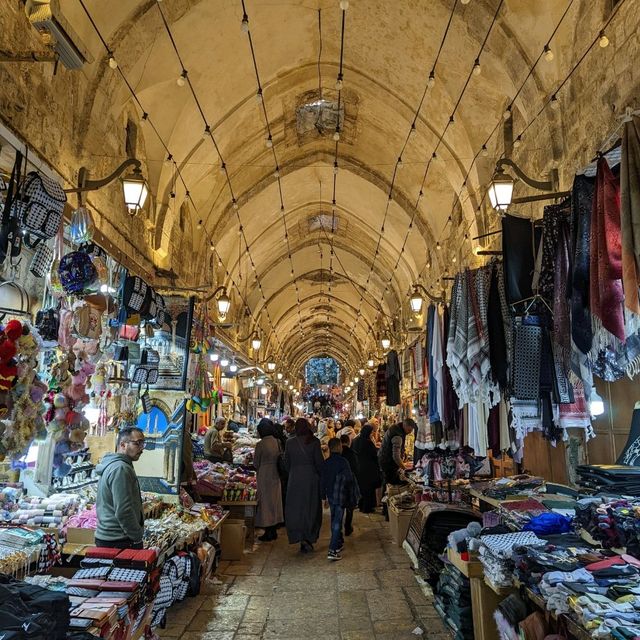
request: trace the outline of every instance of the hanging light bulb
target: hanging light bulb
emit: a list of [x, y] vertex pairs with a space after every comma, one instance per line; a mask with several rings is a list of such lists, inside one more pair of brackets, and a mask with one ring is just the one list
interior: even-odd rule
[[108, 59], [108, 63], [109, 67], [113, 70], [117, 69], [118, 65], [117, 61], [116, 60], [113, 56], [114, 55], [110, 55]]
[[560, 104], [556, 94], [553, 94], [550, 101], [550, 107], [554, 110], [558, 110], [560, 106]]
[[598, 43], [601, 48], [605, 48], [609, 45], [610, 41], [604, 31], [600, 31]]
[[267, 395], [268, 391], [268, 387], [266, 386], [262, 386], [260, 390], [261, 395]]
[[289, 385], [289, 380], [287, 379], [284, 380], [284, 385], [287, 386]]
[[367, 360], [367, 365], [369, 368], [373, 368], [375, 363], [372, 357]]
[[503, 118], [506, 120], [510, 119], [512, 116], [512, 110], [511, 106], [508, 106], [505, 110], [503, 114]]
[[227, 357], [224, 357], [220, 359], [220, 366], [224, 368], [225, 368], [229, 365], [229, 361]]
[[341, 129], [337, 128], [333, 135], [333, 140], [337, 142], [340, 140], [340, 130]]
[[397, 167], [398, 169], [402, 169], [404, 166], [403, 162], [402, 157], [399, 157], [397, 161]]
[[177, 85], [180, 87], [184, 87], [186, 83], [187, 73], [187, 72], [184, 68], [181, 73], [178, 77], [176, 81]]
[[518, 135], [516, 139], [514, 140], [513, 145], [514, 148], [518, 148], [521, 146], [522, 142], [521, 135]]
[[291, 391], [294, 389], [294, 385], [292, 384], [291, 385], [290, 383], [289, 388]]
[[481, 69], [480, 61], [479, 58], [476, 58], [472, 72], [475, 75], [480, 75], [482, 70]]
[[554, 53], [551, 49], [549, 45], [545, 45], [544, 47], [544, 51], [543, 56], [544, 54], [544, 59], [548, 62], [550, 62], [554, 60]]
[[436, 250], [440, 251], [442, 248], [439, 242], [439, 240], [436, 245]]
[[357, 376], [355, 377], [354, 378], [354, 384], [357, 384], [359, 381], [359, 377]]
[[339, 168], [337, 160], [335, 162], [334, 160], [333, 171], [334, 175], [337, 175], [338, 173]]
[[486, 144], [483, 144], [482, 147], [481, 151], [481, 155], [486, 158], [489, 154], [488, 148], [487, 148]]
[[249, 25], [248, 14], [244, 13], [242, 18], [241, 27], [241, 31], [244, 33], [248, 33], [249, 29]]
[[276, 167], [276, 169], [274, 173], [274, 177], [277, 179], [279, 179], [281, 176], [279, 169], [279, 167]]
[[210, 244], [210, 251], [213, 252], [215, 251], [215, 246], [212, 241]]
[[365, 374], [365, 370], [364, 368], [360, 368], [359, 371], [360, 376], [364, 376]]
[[202, 139], [205, 140], [211, 135], [211, 129], [209, 125], [206, 125], [203, 134]]
[[230, 365], [229, 368], [230, 372], [235, 373], [238, 371], [238, 365], [237, 365], [234, 360]]
[[259, 386], [264, 384], [264, 378], [262, 377], [258, 377], [256, 380], [256, 384]]
[[273, 146], [273, 140], [271, 134], [269, 134], [266, 139], [265, 143], [267, 148], [272, 148]]
[[382, 347], [384, 350], [388, 350], [390, 347], [391, 342], [389, 338], [385, 336], [381, 339], [381, 343]]
[[284, 377], [282, 372], [278, 372], [276, 376], [277, 378], [277, 380], [281, 381], [283, 378]]
[[202, 229], [202, 220], [200, 219], [197, 224], [197, 229], [200, 230]]
[[214, 352], [210, 354], [210, 360], [213, 362], [217, 362], [219, 359], [219, 355], [216, 353]]
[[339, 5], [341, 10], [344, 11], [348, 10], [349, 6], [349, 0], [340, 0], [340, 1]]
[[339, 73], [336, 80], [335, 87], [338, 91], [342, 90], [343, 86], [343, 74]]
[[259, 88], [256, 94], [256, 102], [259, 104], [261, 104], [263, 99], [263, 95], [262, 90], [263, 89]]

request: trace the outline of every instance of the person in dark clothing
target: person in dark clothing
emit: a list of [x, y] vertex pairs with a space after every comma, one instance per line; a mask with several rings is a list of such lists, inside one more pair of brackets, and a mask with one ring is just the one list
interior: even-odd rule
[[[351, 447], [351, 437], [347, 434], [343, 434], [340, 438], [342, 446], [342, 456], [346, 459], [348, 463], [354, 478], [357, 478], [358, 472], [358, 461], [356, 456]], [[353, 532], [353, 527], [352, 525], [354, 508], [346, 507], [345, 510], [345, 515], [344, 528], [345, 536], [350, 536]]]
[[320, 478], [323, 463], [320, 442], [313, 434], [306, 419], [300, 418], [296, 421], [295, 436], [287, 439], [285, 451], [285, 463], [289, 473], [285, 511], [285, 524], [290, 544], [299, 543], [301, 552], [306, 553], [313, 551], [313, 545], [318, 539], [322, 521]]
[[321, 479], [321, 489], [322, 497], [328, 500], [331, 516], [331, 539], [327, 558], [333, 561], [340, 560], [344, 541], [342, 530], [344, 514], [346, 505], [345, 494], [349, 490], [349, 485], [355, 483], [349, 464], [342, 455], [342, 444], [338, 438], [331, 438], [328, 444], [329, 456], [323, 463]]
[[415, 421], [410, 418], [406, 418], [402, 422], [395, 425], [388, 429], [384, 436], [378, 456], [385, 483], [393, 485], [405, 484], [404, 473], [404, 465], [403, 458], [405, 447], [405, 440], [406, 436], [417, 428]]
[[358, 464], [356, 475], [362, 497], [360, 501], [359, 508], [362, 513], [373, 513], [377, 505], [377, 501], [376, 490], [382, 486], [382, 479], [378, 459], [378, 451], [373, 441], [372, 436], [374, 430], [372, 424], [365, 424], [362, 428], [360, 433], [354, 440], [352, 446], [352, 451], [356, 456]]

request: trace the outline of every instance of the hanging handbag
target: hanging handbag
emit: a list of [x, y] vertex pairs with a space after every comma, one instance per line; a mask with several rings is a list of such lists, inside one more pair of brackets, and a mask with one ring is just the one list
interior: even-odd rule
[[140, 397], [141, 406], [143, 414], [148, 414], [151, 412], [152, 406], [151, 398], [148, 392], [148, 388]]
[[125, 280], [123, 290], [123, 306], [127, 313], [127, 316], [137, 315], [138, 314], [143, 318], [147, 313], [149, 308], [152, 292], [151, 288], [143, 279], [138, 276], [134, 276], [128, 275]]
[[121, 345], [115, 345], [113, 359], [117, 361], [126, 362], [129, 357], [129, 350], [127, 346]]
[[81, 303], [74, 308], [73, 315], [73, 332], [78, 338], [92, 340], [98, 340], [102, 332], [102, 323], [101, 319], [102, 315], [99, 310], [89, 304]]
[[[66, 195], [58, 182], [38, 172], [33, 171], [28, 173], [19, 199], [14, 204], [14, 208], [17, 214], [18, 222], [23, 232], [29, 236], [41, 240], [45, 240], [54, 236], [58, 230], [67, 200]], [[35, 246], [30, 240], [28, 244]]]
[[140, 364], [143, 365], [153, 365], [157, 367], [160, 361], [160, 357], [158, 351], [153, 349], [146, 348], [142, 350]]
[[61, 285], [67, 295], [80, 295], [87, 291], [95, 282], [97, 278], [97, 273], [90, 257], [86, 253], [79, 251], [75, 251], [67, 254], [61, 259], [58, 270]]
[[39, 334], [43, 341], [52, 342], [57, 342], [58, 338], [60, 320], [58, 310], [53, 308], [43, 309], [37, 312], [35, 322], [35, 326]]
[[151, 385], [157, 383], [158, 377], [158, 370], [157, 366], [147, 365], [139, 365], [134, 370], [132, 382], [139, 385]]
[[69, 228], [70, 237], [73, 243], [80, 245], [91, 241], [95, 227], [94, 221], [91, 213], [86, 206], [81, 205], [73, 212]]
[[124, 339], [122, 340], [136, 341], [140, 334], [140, 329], [138, 325], [130, 325], [124, 324], [119, 327], [119, 338]]
[[7, 188], [7, 193], [4, 204], [0, 229], [0, 263], [3, 263], [9, 253], [14, 258], [19, 256], [22, 246], [22, 240], [23, 236], [20, 232], [17, 218], [14, 209], [14, 204], [17, 200], [20, 186], [23, 158], [22, 153], [17, 150], [15, 161]]
[[35, 250], [29, 269], [32, 274], [37, 278], [41, 278], [47, 275], [52, 264], [53, 258], [53, 249], [43, 242], [38, 245]]
[[148, 312], [141, 317], [150, 322], [154, 326], [160, 328], [166, 323], [166, 305], [163, 297], [152, 289], [151, 288]]

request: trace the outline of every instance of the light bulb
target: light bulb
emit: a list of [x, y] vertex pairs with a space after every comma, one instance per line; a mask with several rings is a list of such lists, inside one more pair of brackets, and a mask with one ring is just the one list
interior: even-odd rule
[[256, 102], [261, 105], [263, 98], [262, 90], [260, 88], [256, 94]]
[[466, 5], [469, 4], [470, 0], [460, 0], [462, 5]]
[[360, 376], [364, 376], [365, 372], [365, 369], [364, 368], [360, 368], [359, 371]]
[[435, 72], [433, 71], [431, 71], [428, 80], [427, 85], [430, 89], [431, 88], [435, 85]]
[[554, 53], [549, 46], [550, 45], [545, 45], [544, 50], [544, 59], [548, 62], [549, 62], [553, 61], [554, 57]]
[[247, 14], [245, 13], [243, 16], [241, 24], [241, 31], [244, 33], [248, 33], [249, 29], [249, 23]]
[[289, 380], [287, 379], [284, 380], [284, 384], [285, 386], [289, 385]]
[[215, 246], [211, 241], [210, 246], [210, 251], [213, 252], [215, 251]]
[[609, 44], [610, 43], [609, 39], [603, 31], [600, 34], [598, 42], [600, 47], [602, 48], [606, 48]]
[[274, 177], [277, 179], [279, 179], [281, 174], [278, 168], [277, 167], [274, 173]]
[[234, 363], [232, 363], [229, 368], [230, 371], [234, 373], [237, 372], [238, 368], [238, 365]]
[[511, 106], [508, 106], [505, 110], [503, 114], [503, 118], [506, 120], [508, 120], [512, 115], [512, 111]]
[[197, 228], [198, 230], [202, 229], [202, 220], [200, 219], [197, 224]]
[[334, 175], [337, 175], [338, 173], [339, 167], [337, 161], [335, 161], [334, 164], [333, 171]]
[[481, 67], [479, 59], [476, 59], [474, 64], [473, 71], [472, 71], [474, 75], [480, 75], [481, 73]]
[[187, 71], [183, 70], [181, 74], [177, 79], [176, 82], [179, 87], [184, 87], [186, 83]]
[[345, 11], [348, 10], [349, 6], [349, 0], [340, 0], [340, 1], [339, 5], [341, 10]]
[[260, 393], [263, 395], [267, 395], [268, 391], [268, 387], [264, 386], [262, 386], [260, 390]]
[[337, 142], [340, 140], [340, 132], [337, 130], [336, 130], [333, 135], [333, 140]]
[[439, 242], [437, 242], [436, 247], [436, 248], [439, 252], [442, 248]]
[[522, 143], [521, 137], [520, 135], [514, 140], [513, 145], [513, 147], [516, 148], [520, 147]]
[[452, 260], [453, 263], [456, 263], [457, 261], [457, 257], [455, 256], [453, 256], [451, 260]]
[[343, 87], [343, 79], [342, 74], [339, 74], [336, 81], [335, 86], [336, 90], [340, 91]]
[[257, 377], [256, 384], [259, 385], [263, 385], [264, 383], [264, 378], [260, 377], [258, 379]]
[[272, 136], [270, 135], [267, 136], [265, 143], [267, 148], [271, 148], [273, 147], [273, 143]]
[[214, 362], [218, 361], [219, 357], [220, 356], [216, 353], [211, 353], [210, 355], [210, 359], [213, 363]]
[[[238, 209], [239, 211], [239, 205], [236, 199], [233, 199], [232, 204], [233, 209], [237, 211]], [[239, 235], [242, 231], [242, 228], [239, 229]]]
[[560, 104], [558, 100], [556, 95], [554, 94], [551, 98], [550, 103], [550, 107], [554, 110], [558, 110], [560, 106]]
[[110, 68], [114, 70], [117, 69], [118, 65], [118, 64], [114, 57], [112, 56], [110, 56], [108, 60], [108, 64]]
[[220, 364], [223, 368], [228, 366], [229, 365], [229, 361], [227, 358], [223, 358], [220, 360]]
[[359, 377], [357, 376], [355, 377], [354, 378], [354, 382], [356, 385], [359, 381]]
[[487, 157], [489, 154], [489, 152], [485, 144], [483, 144], [482, 147], [481, 154], [483, 157]]
[[398, 169], [402, 169], [404, 165], [401, 157], [399, 157], [397, 161], [397, 167]]

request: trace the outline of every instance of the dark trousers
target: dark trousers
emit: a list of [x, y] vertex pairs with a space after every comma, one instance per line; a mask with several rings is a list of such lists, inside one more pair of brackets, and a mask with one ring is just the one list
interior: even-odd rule
[[123, 539], [111, 541], [100, 540], [96, 538], [95, 540], [95, 544], [97, 547], [101, 547], [121, 549], [143, 549], [143, 542], [135, 543], [128, 539]]
[[353, 530], [353, 525], [352, 527], [354, 508], [345, 508], [344, 511], [345, 511], [344, 528], [345, 532], [351, 533]]
[[344, 513], [345, 509], [339, 505], [330, 503], [331, 525], [331, 538], [329, 548], [330, 551], [336, 551], [342, 547], [344, 543], [342, 529]]

